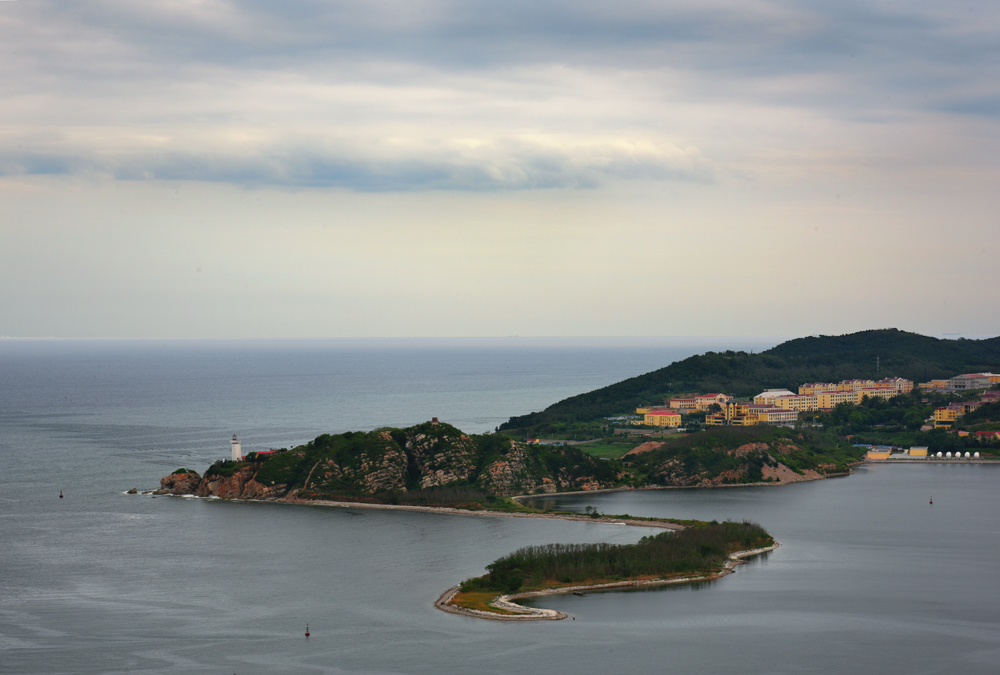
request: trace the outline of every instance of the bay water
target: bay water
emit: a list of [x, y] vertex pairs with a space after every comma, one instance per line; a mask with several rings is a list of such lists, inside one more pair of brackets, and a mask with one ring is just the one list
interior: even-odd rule
[[1000, 554], [998, 467], [979, 465], [876, 466], [848, 477], [780, 487], [645, 491], [548, 497], [559, 508], [682, 518], [756, 520], [780, 540], [782, 547], [718, 582], [670, 589], [549, 597], [537, 602], [573, 617], [559, 622], [498, 623], [453, 616], [432, 608], [438, 594], [519, 546], [556, 542], [634, 542], [648, 530], [610, 524], [417, 513], [126, 495], [127, 488], [149, 489], [179, 465], [200, 471], [229, 454], [228, 439], [236, 431], [246, 452], [304, 442], [320, 433], [409, 425], [436, 416], [469, 432], [489, 431], [510, 417], [710, 349], [765, 349], [779, 339], [190, 341], [112, 341], [0, 340], [0, 673], [587, 673], [634, 672], [707, 673], [994, 673], [1000, 670], [1000, 587], [991, 574]]

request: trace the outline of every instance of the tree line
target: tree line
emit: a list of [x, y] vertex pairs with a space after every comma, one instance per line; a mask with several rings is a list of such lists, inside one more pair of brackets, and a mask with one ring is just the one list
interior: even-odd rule
[[462, 582], [461, 591], [495, 591], [503, 593], [513, 593], [525, 587], [541, 587], [554, 582], [566, 584], [648, 577], [664, 577], [710, 572], [721, 568], [728, 554], [741, 550], [765, 547], [773, 544], [773, 539], [759, 524], [748, 522], [713, 522], [701, 527], [691, 527], [679, 532], [666, 532], [644, 537], [638, 543], [630, 545], [599, 544], [554, 544], [524, 547], [487, 565], [487, 575]]

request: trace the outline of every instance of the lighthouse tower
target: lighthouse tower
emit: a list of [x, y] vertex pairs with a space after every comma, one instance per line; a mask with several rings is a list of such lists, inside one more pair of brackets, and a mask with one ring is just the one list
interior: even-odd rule
[[236, 435], [234, 433], [231, 443], [232, 449], [232, 453], [231, 457], [232, 461], [242, 461], [242, 455], [241, 444]]

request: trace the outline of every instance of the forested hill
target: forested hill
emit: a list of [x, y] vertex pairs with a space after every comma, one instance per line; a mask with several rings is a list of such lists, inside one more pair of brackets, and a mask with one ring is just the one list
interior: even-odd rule
[[632, 411], [640, 405], [662, 404], [667, 396], [693, 392], [722, 392], [741, 397], [752, 396], [765, 389], [783, 387], [795, 391], [800, 383], [862, 378], [902, 377], [916, 381], [950, 377], [961, 373], [1000, 369], [1000, 337], [981, 340], [943, 340], [893, 329], [865, 331], [841, 336], [808, 337], [791, 340], [759, 354], [728, 351], [694, 356], [652, 372], [558, 402], [541, 412], [511, 418], [499, 430], [532, 430], [540, 433], [562, 424], [594, 421], [606, 416]]

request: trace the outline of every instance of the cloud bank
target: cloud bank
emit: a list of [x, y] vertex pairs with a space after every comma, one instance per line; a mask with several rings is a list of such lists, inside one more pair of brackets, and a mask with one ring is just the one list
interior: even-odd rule
[[[943, 7], [936, 3], [720, 1], [628, 2], [330, 2], [299, 0], [280, 4], [215, 0], [61, 2], [39, 0], [0, 5], [0, 38], [7, 56], [0, 60], [0, 175], [104, 175], [117, 180], [178, 180], [367, 191], [580, 189], [624, 181], [713, 182], [722, 175], [750, 177], [769, 170], [794, 172], [804, 165], [885, 163], [903, 166], [940, 163], [939, 150], [894, 139], [891, 127], [953, 130], [972, 118], [989, 130], [1000, 112], [1000, 13], [987, 1]], [[973, 151], [959, 161], [985, 162]]]

